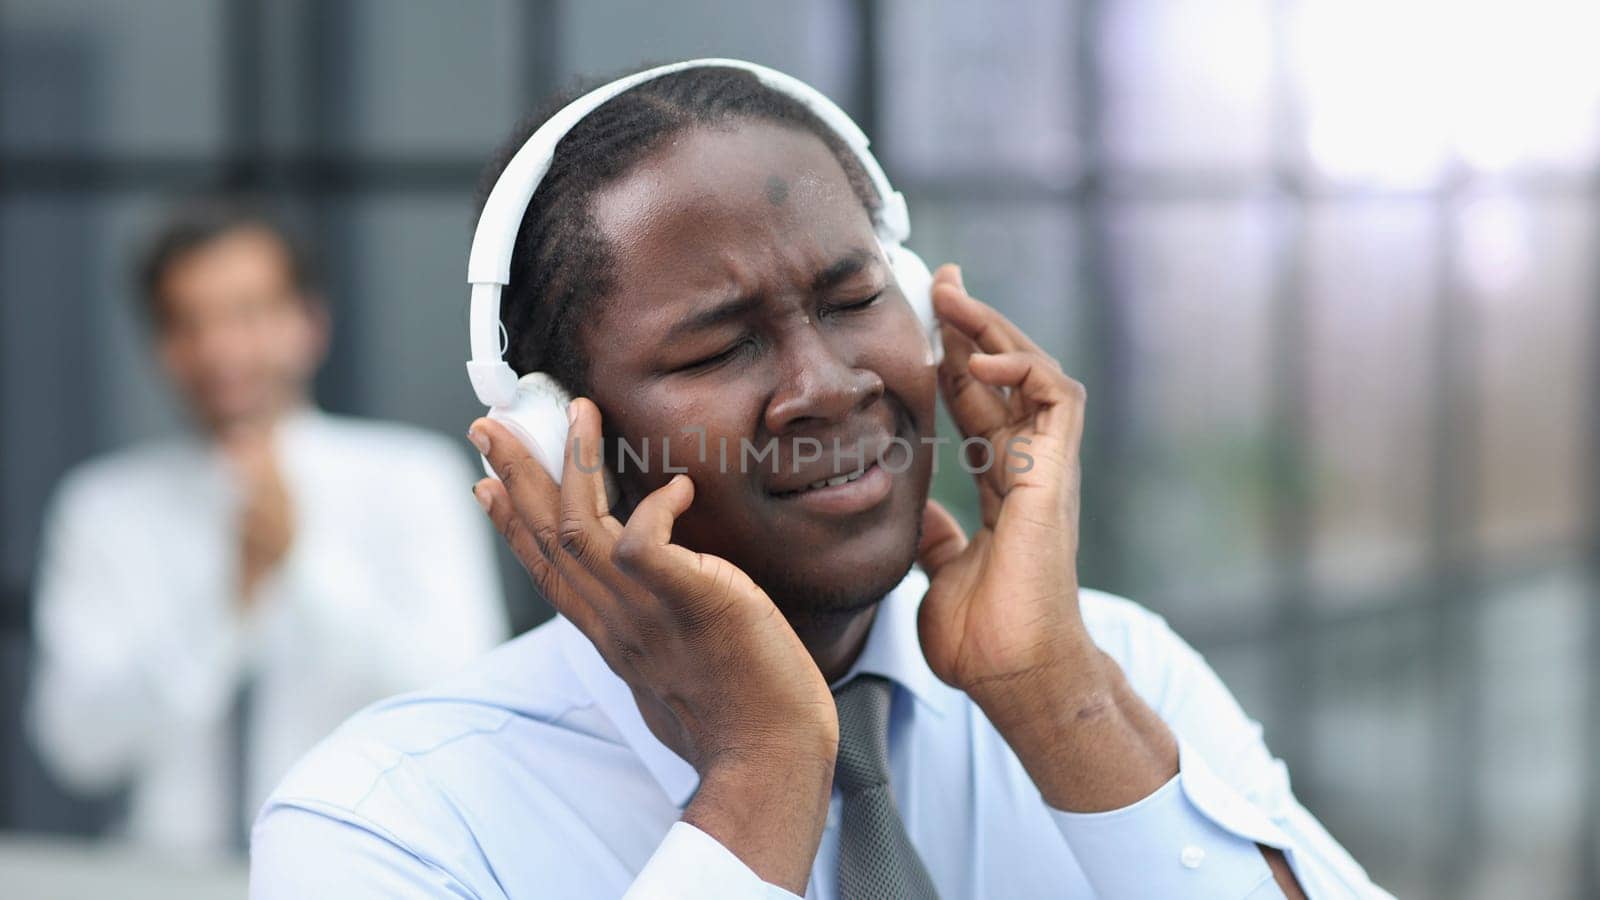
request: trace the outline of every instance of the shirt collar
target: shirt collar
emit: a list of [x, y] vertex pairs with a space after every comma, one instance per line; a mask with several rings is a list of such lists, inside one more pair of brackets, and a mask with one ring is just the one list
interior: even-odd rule
[[835, 690], [861, 673], [880, 675], [901, 686], [932, 712], [942, 715], [953, 696], [953, 689], [942, 683], [929, 667], [921, 650], [917, 624], [918, 610], [930, 583], [921, 568], [913, 567], [896, 587], [881, 601], [863, 650], [848, 672], [829, 687]]
[[[915, 566], [880, 603], [863, 650], [846, 675], [830, 686], [836, 688], [861, 673], [879, 674], [902, 687], [933, 714], [945, 715], [958, 692], [938, 680], [923, 658], [917, 632], [917, 610], [928, 586], [927, 576]], [[563, 620], [566, 637], [562, 644], [569, 663], [584, 687], [675, 805], [685, 807], [698, 784], [698, 777], [690, 764], [664, 745], [649, 730], [626, 683], [612, 672], [596, 649], [576, 627]]]

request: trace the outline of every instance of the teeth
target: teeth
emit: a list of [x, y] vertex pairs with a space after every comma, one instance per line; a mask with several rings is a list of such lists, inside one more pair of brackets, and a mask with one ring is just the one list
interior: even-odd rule
[[807, 485], [806, 490], [812, 490], [841, 485], [858, 479], [863, 473], [863, 471], [858, 471], [849, 474], [837, 476], [813, 482]]

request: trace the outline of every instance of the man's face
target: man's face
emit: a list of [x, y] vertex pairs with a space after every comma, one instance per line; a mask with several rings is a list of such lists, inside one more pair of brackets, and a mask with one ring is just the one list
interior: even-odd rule
[[[639, 450], [648, 436], [651, 460], [647, 474], [631, 464], [621, 479], [625, 498], [635, 500], [672, 477], [662, 464], [662, 439], [671, 439], [671, 465], [686, 469], [697, 487], [694, 504], [676, 523], [675, 542], [726, 558], [747, 572], [791, 616], [846, 611], [874, 601], [895, 585], [912, 563], [931, 470], [936, 377], [918, 321], [896, 284], [877, 243], [869, 218], [832, 153], [815, 135], [766, 123], [744, 122], [723, 128], [684, 131], [595, 198], [594, 215], [614, 257], [613, 290], [581, 329], [593, 393], [610, 435]], [[866, 469], [852, 484], [809, 489], [818, 480], [857, 472]], [[616, 469], [616, 443], [607, 443], [607, 467]]]
[[214, 430], [267, 421], [300, 399], [324, 351], [326, 333], [320, 317], [294, 289], [286, 250], [276, 238], [263, 230], [243, 228], [222, 235], [175, 259], [159, 284], [159, 353], [163, 366], [199, 421]]

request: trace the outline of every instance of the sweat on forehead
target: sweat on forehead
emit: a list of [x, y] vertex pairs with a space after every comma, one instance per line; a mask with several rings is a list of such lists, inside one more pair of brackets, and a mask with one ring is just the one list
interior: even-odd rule
[[691, 128], [639, 162], [630, 172], [598, 192], [590, 211], [598, 231], [613, 256], [619, 250], [656, 237], [700, 236], [707, 241], [761, 235], [814, 226], [818, 216], [836, 222], [846, 216], [870, 231], [872, 219], [853, 191], [848, 175], [826, 145], [814, 135], [789, 127], [762, 122], [744, 122], [736, 128]]

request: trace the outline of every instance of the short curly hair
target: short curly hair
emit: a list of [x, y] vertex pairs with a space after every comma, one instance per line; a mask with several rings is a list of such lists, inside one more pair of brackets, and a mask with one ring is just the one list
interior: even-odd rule
[[[557, 144], [550, 168], [535, 191], [517, 233], [509, 282], [502, 294], [501, 321], [508, 336], [507, 361], [518, 374], [546, 371], [574, 395], [590, 393], [589, 370], [578, 343], [579, 313], [612, 291], [609, 251], [590, 210], [597, 191], [621, 178], [666, 138], [693, 127], [714, 126], [741, 120], [772, 122], [816, 135], [827, 145], [844, 170], [854, 192], [875, 222], [882, 203], [866, 171], [843, 139], [800, 102], [765, 85], [749, 71], [724, 66], [690, 68], [662, 76], [626, 90], [589, 113]], [[544, 121], [587, 89], [587, 85], [554, 97], [542, 112], [522, 122], [485, 168], [476, 203], [480, 214], [493, 186], [516, 152]]]
[[291, 286], [304, 303], [313, 304], [321, 301], [320, 262], [287, 213], [263, 198], [244, 194], [202, 193], [185, 198], [170, 208], [139, 249], [134, 274], [142, 304], [150, 320], [159, 326], [164, 319], [163, 282], [174, 266], [196, 251], [224, 237], [240, 231], [259, 231], [272, 237], [283, 249]]

